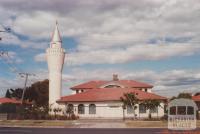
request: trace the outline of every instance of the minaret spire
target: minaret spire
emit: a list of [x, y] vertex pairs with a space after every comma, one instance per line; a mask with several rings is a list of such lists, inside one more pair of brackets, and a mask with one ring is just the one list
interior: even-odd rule
[[56, 21], [55, 30], [54, 30], [51, 42], [54, 43], [58, 42], [62, 42], [60, 34], [58, 27], [58, 23], [56, 19]]
[[[66, 49], [62, 48], [62, 43], [60, 34], [58, 28], [58, 24], [56, 20], [55, 30], [54, 28], [54, 30], [50, 45], [50, 47], [46, 49], [47, 58], [49, 73], [49, 107], [50, 105], [51, 109], [56, 108], [60, 107], [59, 106], [56, 101], [60, 99], [61, 98], [62, 84], [62, 73], [65, 56], [65, 50]], [[50, 114], [53, 114], [53, 112], [50, 112]]]

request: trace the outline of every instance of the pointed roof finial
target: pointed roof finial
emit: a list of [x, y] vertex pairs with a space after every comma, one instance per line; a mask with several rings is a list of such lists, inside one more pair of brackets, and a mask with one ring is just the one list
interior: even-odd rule
[[58, 23], [56, 19], [56, 24], [54, 32], [52, 38], [51, 42], [62, 42], [59, 31], [58, 27]]

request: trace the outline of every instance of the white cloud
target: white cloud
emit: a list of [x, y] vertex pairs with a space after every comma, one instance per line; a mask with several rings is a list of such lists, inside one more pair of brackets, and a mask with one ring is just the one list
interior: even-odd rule
[[[173, 44], [159, 45], [148, 44], [144, 45], [137, 45], [124, 48], [103, 49], [97, 50], [85, 51], [81, 51], [69, 53], [67, 53], [67, 57], [65, 60], [65, 64], [68, 65], [74, 65], [93, 64], [108, 64], [127, 63], [132, 62], [140, 60], [159, 60], [168, 58], [176, 56], [189, 56], [199, 52], [200, 50], [200, 46], [196, 45], [192, 46], [188, 44]], [[35, 61], [45, 61], [45, 55], [46, 54], [42, 53], [35, 56]]]
[[41, 53], [39, 54], [34, 57], [35, 62], [36, 61], [37, 62], [41, 62], [46, 61], [46, 54], [45, 53]]
[[12, 63], [17, 63], [18, 64], [23, 62], [23, 60], [19, 57], [17, 53], [13, 51], [6, 51], [1, 55], [0, 59], [4, 61], [4, 62], [9, 64]]
[[[161, 95], [171, 97], [169, 96], [174, 96], [181, 92], [187, 92], [194, 93], [199, 91], [200, 85], [199, 86], [200, 80], [200, 70], [170, 70], [162, 72], [158, 72], [151, 70], [142, 70], [136, 71], [120, 69], [113, 68], [103, 69], [90, 69], [76, 68], [71, 69], [73, 70], [67, 71], [69, 73], [63, 73], [63, 95], [69, 94], [70, 92], [69, 88], [78, 84], [92, 80], [112, 80], [112, 76], [113, 74], [117, 74], [119, 75], [119, 79], [122, 79], [135, 80], [148, 83], [154, 85], [154, 87], [152, 91]], [[24, 79], [19, 76], [18, 76], [13, 79], [0, 78], [0, 85], [1, 91], [4, 91], [9, 88], [15, 88], [20, 87], [22, 88], [24, 84]], [[30, 76], [28, 82], [28, 86], [37, 81], [40, 81], [48, 78], [48, 74], [47, 70], [39, 69], [41, 70], [33, 71], [34, 73], [35, 71], [35, 76]]]
[[[14, 30], [19, 33], [28, 36], [32, 39], [49, 39], [53, 30], [55, 20], [57, 19], [59, 22], [62, 35], [66, 37], [74, 37], [79, 43], [77, 48], [81, 50], [90, 49], [97, 49], [120, 46], [122, 47], [127, 46], [138, 45], [138, 43], [143, 43], [153, 38], [153, 39], [169, 37], [196, 37], [199, 32], [199, 19], [200, 17], [198, 12], [200, 8], [198, 0], [176, 0], [178, 1], [171, 0], [167, 1], [161, 0], [143, 0], [137, 1], [127, 0], [123, 1], [119, 0], [115, 1], [107, 1], [103, 0], [99, 1], [90, 0], [85, 2], [78, 0], [75, 2], [70, 0], [66, 1], [60, 0], [55, 2], [49, 1], [44, 2], [40, 1], [30, 4], [29, 2], [22, 0], [17, 2], [15, 1], [7, 1], [3, 0], [1, 8], [5, 10], [9, 8], [12, 9], [8, 15], [7, 20], [14, 14], [16, 18], [13, 20], [14, 24]], [[25, 2], [27, 6], [24, 6]]]
[[199, 91], [200, 85], [199, 86], [200, 80], [200, 70], [171, 70], [162, 72], [158, 72], [150, 70], [146, 70], [134, 71], [130, 70], [114, 69], [93, 69], [94, 70], [89, 69], [75, 68], [68, 74], [64, 74], [63, 81], [69, 84], [68, 85], [67, 89], [70, 87], [80, 83], [92, 80], [112, 80], [112, 76], [113, 74], [117, 74], [119, 75], [119, 79], [124, 79], [135, 80], [145, 82], [154, 85], [153, 92], [157, 93], [164, 96], [172, 96], [176, 95], [181, 92], [187, 92], [194, 93]]
[[[4, 36], [2, 42], [6, 45], [18, 45], [22, 47], [46, 49], [48, 42], [42, 40], [49, 40], [54, 27], [54, 23], [57, 18], [62, 37], [70, 37], [77, 41], [77, 51], [67, 53], [65, 64], [76, 66], [87, 64], [108, 64], [127, 63], [142, 60], [160, 60], [180, 56], [187, 56], [199, 53], [200, 49], [199, 45], [200, 39], [199, 25], [200, 17], [199, 11], [200, 5], [198, 0], [142, 0], [138, 1], [128, 0], [102, 0], [98, 1], [94, 0], [88, 0], [83, 2], [82, 0], [61, 0], [53, 1], [47, 0], [43, 1], [39, 0], [32, 2], [24, 0], [1, 0], [0, 12], [2, 24], [10, 24], [15, 32], [20, 35], [27, 36], [28, 40], [21, 39], [13, 34], [6, 35], [6, 33], [0, 36]], [[200, 75], [198, 71], [178, 70], [159, 73], [152, 71], [144, 71], [131, 73], [129, 72], [110, 69], [106, 71], [104, 69], [92, 71], [77, 70], [71, 74], [64, 75], [64, 79], [71, 82], [89, 79], [106, 79], [110, 78], [113, 72], [121, 72], [124, 78], [137, 78], [141, 80], [148, 80], [154, 84], [156, 89], [169, 89], [172, 91], [198, 88], [197, 82]], [[34, 61], [45, 61], [45, 53], [40, 53], [34, 57]], [[167, 38], [173, 40], [171, 44], [167, 41], [161, 41]], [[178, 43], [180, 39], [187, 39], [181, 43]], [[157, 43], [151, 44], [152, 39]], [[67, 41], [62, 45], [68, 45]], [[150, 78], [147, 78], [147, 73]]]

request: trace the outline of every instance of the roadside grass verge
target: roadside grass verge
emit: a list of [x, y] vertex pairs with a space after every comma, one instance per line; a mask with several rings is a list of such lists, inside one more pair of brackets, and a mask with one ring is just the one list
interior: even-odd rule
[[[147, 127], [151, 128], [155, 127], [162, 128], [167, 128], [168, 126], [168, 122], [166, 121], [134, 121], [128, 120], [130, 121], [125, 121], [126, 126], [129, 128], [136, 128], [138, 127], [149, 128]], [[197, 127], [200, 127], [200, 120], [197, 120]]]
[[[102, 123], [98, 121], [97, 122], [93, 121], [92, 122], [79, 120], [73, 121], [75, 120], [64, 120], [66, 121], [58, 120], [0, 120], [0, 126], [9, 126], [26, 127], [73, 127], [71, 128], [76, 127], [78, 126], [76, 125], [80, 125], [86, 123]], [[167, 128], [167, 121], [143, 121], [129, 120], [125, 120], [127, 121], [123, 122], [127, 128]], [[197, 127], [200, 127], [200, 120], [198, 120], [197, 123]], [[112, 120], [110, 123], [112, 124]]]
[[142, 127], [146, 128], [147, 127], [158, 127], [167, 128], [167, 121], [133, 121], [129, 120], [131, 121], [125, 121], [126, 126], [129, 128], [133, 128]]
[[44, 127], [42, 126], [46, 127], [44, 126], [48, 127], [46, 126], [53, 127], [62, 127], [69, 126], [73, 124], [73, 121], [69, 120], [71, 121], [67, 121], [53, 120], [1, 120], [0, 123], [1, 126], [23, 126], [21, 127], [26, 126], [39, 126]]

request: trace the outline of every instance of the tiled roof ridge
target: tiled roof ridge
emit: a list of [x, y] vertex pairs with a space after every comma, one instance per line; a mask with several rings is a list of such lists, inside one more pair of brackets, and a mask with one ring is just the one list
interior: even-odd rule
[[[127, 86], [126, 84], [128, 83], [129, 84], [134, 84], [130, 82], [132, 82], [143, 85], [145, 89], [145, 87], [147, 87], [151, 88], [154, 86], [147, 83], [134, 80], [120, 80], [116, 81], [112, 80], [92, 80], [84, 83], [82, 83], [77, 85], [70, 88], [70, 89], [74, 90], [72, 89], [82, 89], [80, 88], [84, 89], [88, 89], [86, 88], [90, 89], [97, 88], [97, 86], [99, 87], [110, 83], [112, 82], [116, 83], [115, 82]], [[137, 85], [134, 87], [141, 87], [143, 86], [139, 86]], [[94, 87], [92, 87], [92, 86], [96, 86]], [[91, 86], [90, 88], [89, 86], [90, 86]], [[87, 87], [84, 87], [85, 86]]]

